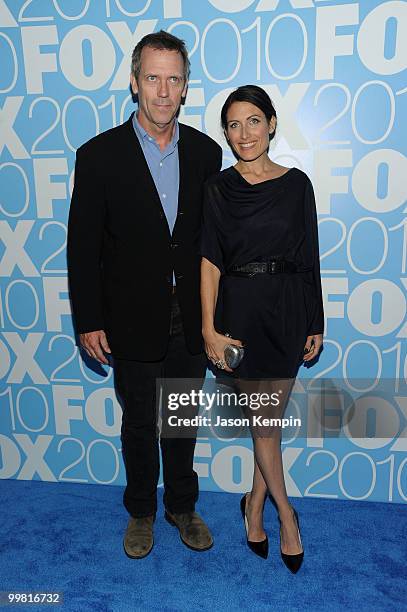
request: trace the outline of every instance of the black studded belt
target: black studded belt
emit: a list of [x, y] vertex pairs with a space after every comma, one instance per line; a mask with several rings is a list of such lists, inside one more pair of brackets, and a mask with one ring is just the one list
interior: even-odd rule
[[275, 260], [271, 260], [264, 262], [252, 262], [242, 265], [235, 265], [230, 267], [227, 273], [231, 275], [251, 277], [259, 273], [267, 273], [271, 274], [282, 273], [293, 273], [297, 272], [297, 265], [292, 262], [281, 259], [277, 259]]

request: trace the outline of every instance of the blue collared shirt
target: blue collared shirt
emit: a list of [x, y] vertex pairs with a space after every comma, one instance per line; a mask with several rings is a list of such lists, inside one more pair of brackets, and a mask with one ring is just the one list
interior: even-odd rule
[[175, 120], [175, 126], [174, 135], [171, 141], [162, 152], [154, 137], [149, 135], [146, 131], [140, 124], [134, 112], [133, 121], [133, 126], [140, 143], [143, 152], [156, 187], [168, 224], [171, 234], [172, 234], [177, 216], [179, 183], [179, 159], [178, 152], [179, 126], [177, 120]]

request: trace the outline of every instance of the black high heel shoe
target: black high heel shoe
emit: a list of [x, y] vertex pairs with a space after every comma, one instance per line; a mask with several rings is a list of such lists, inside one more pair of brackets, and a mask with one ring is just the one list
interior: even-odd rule
[[[300, 553], [292, 555], [283, 553], [281, 549], [281, 543], [280, 548], [281, 557], [284, 563], [289, 570], [294, 574], [296, 574], [300, 568], [302, 564], [304, 555], [304, 550]], [[302, 543], [301, 539], [298, 514], [292, 506], [293, 513], [295, 517], [297, 525], [298, 537], [301, 546], [302, 548]], [[280, 517], [278, 517], [280, 524], [280, 541], [281, 539], [281, 522]]]
[[267, 560], [268, 554], [268, 537], [261, 541], [257, 542], [249, 541], [248, 536], [248, 523], [246, 513], [246, 499], [247, 493], [242, 498], [240, 502], [240, 507], [245, 527], [246, 532], [247, 544], [250, 549], [257, 555]]

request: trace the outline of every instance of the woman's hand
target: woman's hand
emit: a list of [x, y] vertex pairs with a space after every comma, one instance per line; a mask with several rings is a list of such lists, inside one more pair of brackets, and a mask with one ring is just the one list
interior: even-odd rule
[[304, 349], [304, 354], [303, 361], [310, 361], [316, 358], [319, 353], [323, 343], [323, 334], [317, 334], [315, 335], [311, 335], [307, 337], [306, 343]]
[[226, 365], [224, 357], [224, 349], [227, 344], [232, 344], [238, 346], [242, 346], [242, 342], [227, 336], [223, 336], [214, 330], [207, 333], [203, 333], [205, 347], [205, 351], [209, 360], [217, 367], [228, 372], [234, 371]]

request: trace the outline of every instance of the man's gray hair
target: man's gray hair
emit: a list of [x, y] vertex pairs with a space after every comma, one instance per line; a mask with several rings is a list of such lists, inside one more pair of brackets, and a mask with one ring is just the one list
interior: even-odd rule
[[188, 52], [184, 41], [161, 29], [160, 31], [146, 35], [140, 40], [132, 52], [131, 69], [132, 74], [137, 81], [141, 70], [141, 55], [143, 47], [150, 47], [156, 49], [162, 49], [180, 52], [183, 59], [184, 65], [184, 77], [186, 82], [188, 80], [190, 72], [190, 62], [188, 56]]

